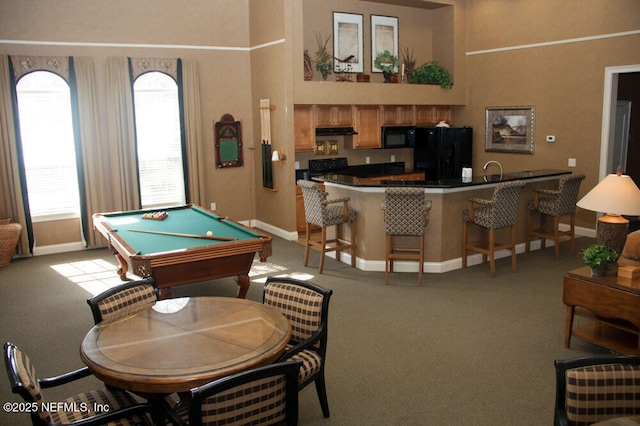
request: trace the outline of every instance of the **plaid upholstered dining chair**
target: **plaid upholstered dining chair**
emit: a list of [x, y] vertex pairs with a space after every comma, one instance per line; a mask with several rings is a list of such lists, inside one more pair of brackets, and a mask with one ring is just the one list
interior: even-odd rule
[[141, 280], [128, 282], [110, 289], [94, 297], [87, 300], [92, 312], [95, 324], [105, 321], [112, 321], [130, 314], [141, 311], [154, 304], [158, 298], [158, 291], [154, 284], [153, 279], [148, 278]]
[[279, 361], [302, 360], [297, 384], [301, 390], [314, 381], [324, 418], [330, 417], [325, 380], [325, 363], [328, 335], [328, 310], [330, 298], [333, 291], [312, 283], [289, 278], [273, 277], [268, 277], [263, 287], [263, 303], [275, 307], [288, 319], [292, 329], [292, 336], [284, 352]]
[[[576, 204], [581, 183], [585, 178], [585, 174], [566, 175], [559, 178], [557, 189], [550, 189], [540, 188], [534, 189], [534, 199], [528, 202], [527, 211], [526, 253], [530, 251], [531, 238], [540, 238], [542, 249], [546, 244], [546, 239], [553, 239], [556, 259], [560, 259], [560, 250], [559, 245], [561, 236], [568, 236], [570, 240], [571, 254], [576, 255], [574, 226], [575, 222]], [[569, 229], [565, 231], [559, 231], [560, 219], [565, 216], [569, 216]], [[536, 212], [540, 214], [540, 226], [534, 229], [532, 215]], [[546, 227], [546, 216], [554, 218], [553, 228]]]
[[[319, 273], [322, 274], [326, 252], [336, 251], [336, 260], [340, 260], [340, 252], [349, 248], [351, 256], [351, 266], [355, 268], [356, 254], [356, 211], [348, 206], [349, 197], [327, 200], [327, 193], [323, 191], [318, 183], [305, 180], [298, 180], [297, 184], [301, 189], [304, 203], [306, 227], [305, 238], [305, 250], [304, 265], [307, 266], [309, 257], [310, 249], [313, 248], [320, 251]], [[349, 242], [342, 238], [341, 228], [345, 223], [350, 223], [351, 238]], [[321, 228], [321, 234], [319, 242], [311, 236], [311, 227], [314, 225]], [[327, 239], [327, 228], [331, 226], [335, 226], [335, 238]]]
[[300, 360], [273, 364], [234, 374], [190, 390], [190, 405], [185, 409], [176, 411], [169, 404], [165, 403], [165, 412], [172, 424], [193, 426], [208, 425], [279, 425], [296, 426], [298, 421], [298, 389], [297, 380]]
[[[567, 426], [588, 425], [610, 419], [640, 415], [640, 356], [627, 356], [606, 354], [554, 361], [556, 373], [556, 394], [554, 412], [554, 426]], [[622, 422], [618, 424], [636, 424]]]
[[[463, 211], [463, 222], [462, 267], [466, 268], [468, 251], [480, 252], [483, 256], [483, 264], [489, 256], [491, 278], [496, 276], [495, 258], [495, 250], [509, 249], [511, 253], [513, 272], [517, 271], [516, 248], [516, 227], [518, 210], [519, 194], [526, 183], [516, 180], [497, 184], [491, 199], [487, 200], [473, 197], [468, 198], [469, 208]], [[468, 226], [471, 222], [489, 231], [488, 241], [484, 241], [469, 243], [468, 238]], [[510, 232], [510, 243], [496, 243], [495, 238], [495, 230], [509, 228]]]
[[[41, 389], [56, 387], [91, 375], [90, 370], [86, 367], [55, 377], [39, 379], [29, 357], [12, 343], [8, 342], [4, 346], [4, 352], [5, 364], [12, 392], [21, 396], [30, 408], [38, 408], [33, 410], [29, 409], [32, 425], [64, 425], [82, 421], [81, 425], [151, 425], [156, 413], [152, 405], [139, 403], [128, 393], [118, 390], [92, 390], [73, 396], [62, 401], [58, 399], [48, 405]], [[103, 413], [96, 407], [105, 407]]]
[[[427, 224], [427, 216], [432, 204], [427, 198], [423, 188], [390, 187], [385, 189], [385, 200], [381, 207], [384, 211], [384, 218], [386, 239], [385, 262], [385, 284], [389, 284], [389, 271], [393, 272], [393, 260], [418, 260], [418, 283], [421, 287], [424, 267], [425, 237], [425, 228]], [[419, 246], [417, 250], [410, 248], [396, 246], [394, 236], [410, 236], [419, 238]]]

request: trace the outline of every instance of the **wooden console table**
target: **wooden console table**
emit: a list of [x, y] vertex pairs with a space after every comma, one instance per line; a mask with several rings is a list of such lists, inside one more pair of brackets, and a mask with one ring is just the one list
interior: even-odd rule
[[[640, 354], [640, 279], [634, 280], [617, 276], [591, 276], [590, 267], [583, 267], [567, 272], [564, 277], [563, 302], [567, 306], [565, 332], [565, 347], [569, 347], [572, 335], [592, 343], [622, 354], [636, 355]], [[573, 322], [576, 315], [590, 319], [589, 323], [573, 330]]]

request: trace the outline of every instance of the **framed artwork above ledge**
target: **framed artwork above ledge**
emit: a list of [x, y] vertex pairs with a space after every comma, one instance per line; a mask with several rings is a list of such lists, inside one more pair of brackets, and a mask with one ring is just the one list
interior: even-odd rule
[[508, 106], [504, 107], [486, 107], [486, 141], [485, 152], [503, 152], [533, 154], [534, 150], [534, 140], [535, 106]]
[[341, 71], [341, 66], [339, 62], [351, 57], [349, 60], [350, 68], [349, 72], [360, 73], [364, 72], [363, 43], [363, 15], [357, 14], [337, 12], [333, 12], [333, 29], [334, 51], [334, 58], [338, 58], [334, 62], [334, 71]]

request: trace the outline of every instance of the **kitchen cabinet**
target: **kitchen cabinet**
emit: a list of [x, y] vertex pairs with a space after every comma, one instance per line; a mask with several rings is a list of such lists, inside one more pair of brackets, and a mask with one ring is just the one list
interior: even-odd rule
[[415, 116], [414, 112], [415, 108], [414, 105], [384, 105], [381, 107], [382, 113], [382, 125], [413, 125], [415, 121]]
[[316, 127], [346, 127], [353, 126], [353, 105], [315, 105], [316, 115]]
[[420, 105], [416, 105], [415, 110], [415, 125], [434, 125], [441, 121], [445, 121], [451, 125], [453, 125], [454, 119], [454, 111], [452, 106], [442, 106]]
[[437, 123], [441, 121], [445, 121], [451, 125], [453, 125], [454, 119], [454, 112], [453, 107], [449, 106], [434, 106], [434, 123], [438, 124]]
[[[379, 105], [355, 105], [355, 119], [354, 128], [358, 135], [353, 135], [351, 139], [352, 149], [377, 148], [381, 148], [381, 126], [380, 113], [381, 109]], [[348, 142], [345, 139], [345, 144]]]
[[315, 142], [315, 111], [313, 105], [296, 105], [294, 108], [294, 146], [296, 152], [313, 151], [313, 147]]

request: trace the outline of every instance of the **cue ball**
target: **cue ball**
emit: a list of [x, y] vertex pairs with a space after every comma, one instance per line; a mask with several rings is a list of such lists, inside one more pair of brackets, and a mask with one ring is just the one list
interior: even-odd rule
[[206, 235], [208, 236], [212, 236], [213, 235], [212, 231], [207, 231]]

